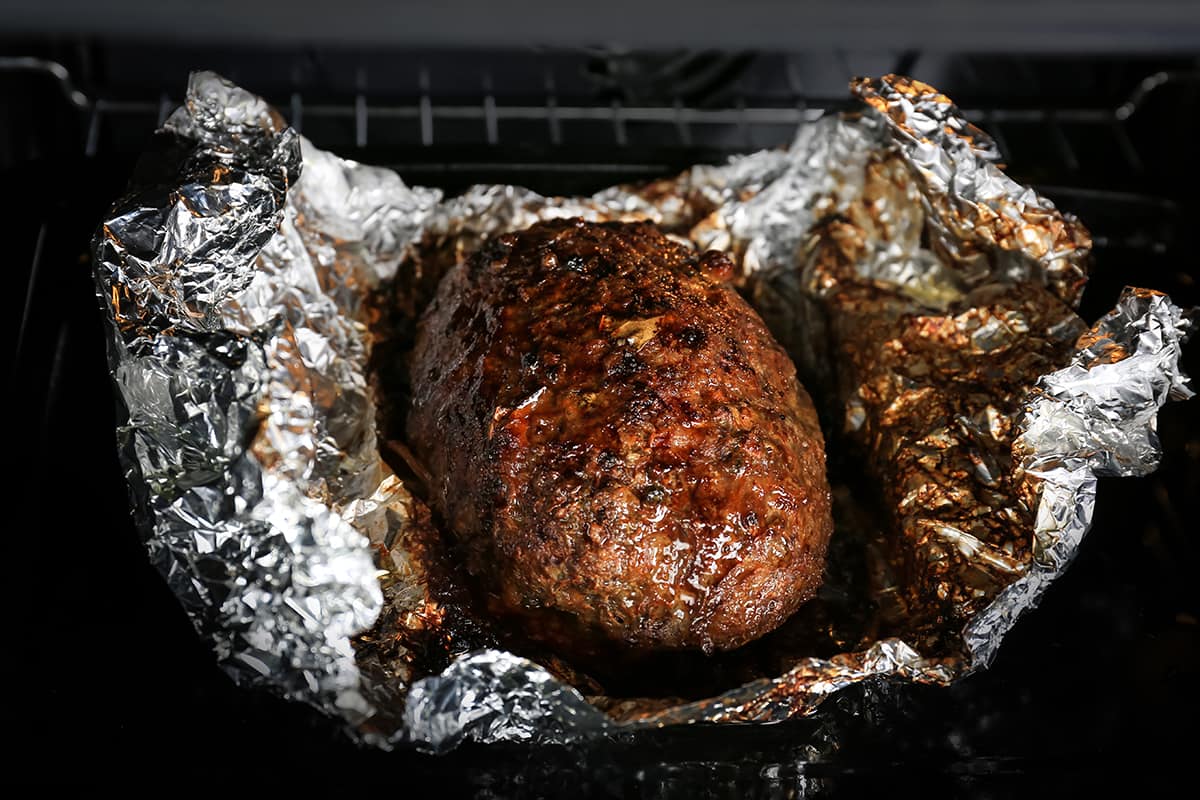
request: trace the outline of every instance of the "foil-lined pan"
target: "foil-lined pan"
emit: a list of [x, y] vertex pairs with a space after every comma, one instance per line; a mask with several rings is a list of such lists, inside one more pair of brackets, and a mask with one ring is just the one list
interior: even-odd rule
[[[117, 435], [138, 521], [152, 559], [234, 680], [313, 705], [367, 742], [442, 750], [464, 739], [558, 742], [620, 730], [698, 722], [773, 721], [813, 712], [828, 695], [865, 679], [946, 684], [986, 664], [1012, 625], [1067, 565], [1090, 525], [1097, 475], [1141, 475], [1157, 466], [1154, 414], [1165, 401], [1190, 396], [1178, 357], [1195, 318], [1152, 290], [1128, 289], [1116, 309], [1089, 329], [1075, 313], [1086, 278], [1090, 239], [1084, 226], [999, 170], [995, 145], [934, 88], [896, 75], [852, 84], [863, 108], [802, 126], [790, 148], [756, 153], [642, 186], [610, 188], [588, 198], [550, 198], [513, 186], [480, 186], [454, 198], [316, 149], [260, 99], [210, 73], [194, 74], [187, 93], [95, 238], [95, 276], [108, 327], [111, 371], [124, 414]], [[702, 677], [677, 690], [610, 681], [501, 630], [479, 613], [419, 491], [421, 469], [402, 441], [406, 352], [417, 317], [444, 271], [490, 236], [567, 215], [599, 220], [647, 219], [694, 247], [725, 249], [740, 267], [739, 286], [791, 353], [821, 410], [828, 434], [836, 527], [822, 593], [776, 632], [719, 660], [685, 656], [663, 665], [667, 673]]]

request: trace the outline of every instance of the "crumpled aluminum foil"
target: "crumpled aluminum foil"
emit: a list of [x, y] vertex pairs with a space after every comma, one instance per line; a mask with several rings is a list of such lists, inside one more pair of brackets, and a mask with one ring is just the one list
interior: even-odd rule
[[[865, 109], [803, 126], [787, 150], [763, 151], [641, 187], [614, 187], [589, 198], [547, 198], [517, 187], [483, 186], [446, 201], [437, 190], [408, 187], [394, 173], [336, 158], [295, 135], [263, 101], [210, 73], [197, 73], [127, 195], [118, 201], [95, 239], [95, 275], [107, 320], [113, 381], [126, 413], [117, 435], [138, 518], [152, 559], [235, 680], [312, 704], [367, 741], [443, 750], [463, 739], [561, 741], [622, 729], [706, 721], [769, 721], [812, 712], [830, 693], [867, 678], [946, 684], [987, 663], [1012, 624], [1066, 566], [1090, 524], [1096, 475], [1143, 475], [1158, 463], [1153, 416], [1166, 399], [1189, 397], [1178, 356], [1195, 319], [1155, 292], [1133, 289], [1088, 333], [1073, 312], [1084, 283], [1090, 240], [1081, 224], [999, 172], [994, 145], [932, 87], [895, 76], [853, 83]], [[443, 271], [489, 236], [546, 218], [577, 215], [593, 219], [648, 219], [695, 247], [726, 249], [742, 267], [743, 289], [793, 355], [845, 440], [889, 491], [916, 485], [948, 503], [887, 502], [868, 520], [843, 498], [825, 591], [788, 625], [818, 639], [785, 631], [767, 641], [775, 671], [702, 699], [609, 696], [581, 670], [551, 656], [536, 660], [502, 649], [484, 621], [473, 618], [428, 512], [383, 459], [407, 452], [388, 432], [388, 379], [372, 366], [371, 353], [394, 356]], [[1003, 363], [994, 396], [957, 389], [956, 376]], [[913, 397], [958, 410], [955, 422], [937, 429], [904, 407]], [[905, 376], [877, 348], [916, 347]], [[896, 443], [894, 463], [872, 456], [869, 432]], [[958, 520], [996, 500], [989, 517]], [[958, 459], [972, 468], [937, 472]]]

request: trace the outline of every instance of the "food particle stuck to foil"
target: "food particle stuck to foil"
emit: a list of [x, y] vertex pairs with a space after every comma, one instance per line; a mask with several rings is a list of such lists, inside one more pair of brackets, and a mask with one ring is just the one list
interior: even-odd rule
[[[234, 679], [312, 704], [370, 743], [446, 749], [462, 739], [562, 741], [607, 731], [702, 721], [777, 720], [812, 712], [830, 693], [867, 678], [946, 684], [987, 663], [1012, 624], [1065, 568], [1090, 524], [1097, 474], [1140, 475], [1157, 464], [1154, 413], [1168, 399], [1189, 396], [1178, 356], [1195, 319], [1158, 293], [1132, 288], [1090, 332], [1076, 313], [1091, 244], [1083, 225], [995, 167], [996, 147], [932, 87], [896, 75], [852, 84], [863, 108], [803, 126], [789, 149], [756, 153], [641, 187], [613, 187], [588, 198], [548, 198], [512, 186], [477, 187], [455, 198], [405, 184], [393, 173], [333, 157], [297, 136], [263, 101], [208, 72], [191, 78], [186, 103], [165, 124], [157, 153], [96, 235], [94, 274], [109, 327], [110, 366], [126, 414], [117, 435], [147, 550]], [[408, 373], [379, 365], [403, 363], [412, 347], [418, 318], [446, 271], [497, 235], [565, 217], [650, 222], [687, 247], [724, 250], [739, 269], [738, 285], [792, 357], [827, 422], [835, 528], [821, 593], [765, 638], [706, 660], [621, 664], [604, 672], [523, 638], [479, 609], [422, 496], [431, 475], [404, 439]], [[644, 677], [691, 677], [668, 690]]]

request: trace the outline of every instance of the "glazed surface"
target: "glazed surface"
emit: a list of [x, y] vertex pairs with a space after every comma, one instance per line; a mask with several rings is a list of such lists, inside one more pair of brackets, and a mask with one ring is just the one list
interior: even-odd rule
[[775, 628], [817, 591], [832, 525], [822, 436], [811, 400], [797, 381], [793, 364], [753, 310], [727, 284], [731, 263], [717, 252], [701, 254], [668, 239], [649, 223], [593, 223], [559, 219], [498, 237], [447, 273], [419, 326], [411, 370], [413, 403], [408, 419], [408, 440], [431, 474], [430, 498], [496, 615], [519, 620], [524, 633], [570, 652], [609, 647], [722, 650], [737, 647]]

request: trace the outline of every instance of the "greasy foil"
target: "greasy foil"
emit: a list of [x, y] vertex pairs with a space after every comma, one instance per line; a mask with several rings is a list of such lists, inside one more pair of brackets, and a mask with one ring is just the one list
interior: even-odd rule
[[[1128, 289], [1116, 309], [1089, 329], [1074, 312], [1085, 282], [1091, 240], [1081, 224], [999, 170], [995, 145], [934, 88], [895, 75], [852, 84], [863, 108], [802, 126], [790, 148], [756, 153], [643, 186], [611, 188], [589, 198], [549, 198], [511, 186], [479, 186], [456, 198], [405, 184], [396, 174], [325, 154], [297, 135], [260, 99], [209, 73], [199, 73], [95, 239], [95, 277], [108, 324], [111, 371], [124, 414], [117, 435], [137, 518], [152, 559], [234, 680], [314, 705], [369, 742], [445, 749], [464, 739], [562, 741], [616, 730], [704, 721], [770, 721], [813, 712], [834, 691], [867, 679], [945, 684], [987, 664], [1013, 623], [1067, 566], [1090, 525], [1098, 475], [1142, 475], [1157, 466], [1154, 414], [1166, 400], [1190, 397], [1178, 358], [1194, 319], [1155, 291]], [[499, 629], [475, 610], [452, 555], [415, 488], [422, 471], [402, 442], [403, 360], [417, 317], [444, 271], [490, 235], [565, 216], [651, 220], [683, 242], [728, 251], [741, 268], [739, 286], [791, 353], [821, 410], [828, 434], [836, 525], [823, 592], [778, 631], [719, 662], [685, 661], [675, 669], [726, 676], [678, 693], [610, 682]]]

